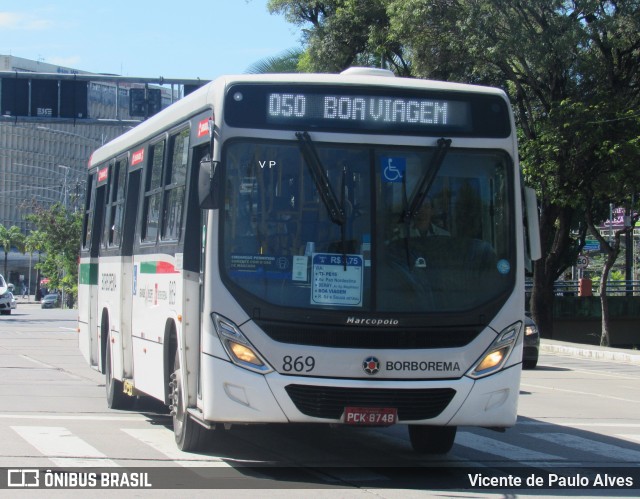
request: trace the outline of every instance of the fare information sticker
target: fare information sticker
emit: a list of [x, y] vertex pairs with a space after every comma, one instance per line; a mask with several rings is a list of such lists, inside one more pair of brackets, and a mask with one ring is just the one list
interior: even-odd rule
[[363, 260], [362, 255], [346, 255], [346, 267], [343, 255], [337, 254], [317, 253], [312, 256], [312, 284], [311, 303], [318, 305], [357, 306], [362, 306]]

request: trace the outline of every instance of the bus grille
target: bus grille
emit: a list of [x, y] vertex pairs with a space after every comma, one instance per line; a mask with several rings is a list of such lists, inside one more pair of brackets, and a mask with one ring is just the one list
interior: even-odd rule
[[374, 407], [397, 408], [399, 421], [406, 421], [430, 419], [439, 415], [447, 406], [453, 398], [456, 392], [451, 388], [413, 389], [384, 389], [350, 388], [301, 385], [287, 385], [285, 389], [299, 411], [308, 416], [331, 419], [339, 419], [347, 406], [360, 407]]

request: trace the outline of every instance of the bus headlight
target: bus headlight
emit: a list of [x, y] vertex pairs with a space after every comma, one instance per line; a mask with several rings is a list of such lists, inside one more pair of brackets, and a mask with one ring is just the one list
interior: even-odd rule
[[522, 324], [518, 322], [507, 328], [500, 333], [492, 343], [472, 369], [468, 372], [468, 376], [477, 379], [487, 376], [501, 370], [509, 357], [518, 340]]
[[261, 355], [257, 351], [234, 323], [227, 319], [213, 312], [212, 317], [215, 329], [227, 354], [232, 362], [237, 365], [246, 369], [263, 374], [273, 371], [271, 367]]

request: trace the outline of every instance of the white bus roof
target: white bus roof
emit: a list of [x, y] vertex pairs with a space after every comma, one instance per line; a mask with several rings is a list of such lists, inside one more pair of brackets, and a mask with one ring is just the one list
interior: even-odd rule
[[96, 150], [89, 161], [89, 169], [121, 152], [132, 148], [144, 141], [158, 130], [170, 128], [181, 123], [188, 117], [212, 108], [215, 100], [230, 85], [240, 83], [316, 84], [356, 86], [371, 86], [420, 90], [444, 90], [454, 92], [477, 93], [499, 95], [506, 100], [506, 94], [501, 89], [483, 86], [412, 78], [392, 77], [387, 71], [368, 68], [351, 68], [340, 74], [316, 74], [306, 73], [230, 75], [222, 76], [212, 81], [136, 126], [132, 129]]

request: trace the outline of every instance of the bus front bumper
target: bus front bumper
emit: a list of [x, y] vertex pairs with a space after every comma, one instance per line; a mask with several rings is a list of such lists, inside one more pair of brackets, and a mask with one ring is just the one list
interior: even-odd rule
[[[430, 417], [417, 419], [403, 419], [399, 410], [399, 424], [406, 424], [496, 427], [512, 427], [516, 422], [520, 374], [519, 365], [478, 380], [468, 378], [436, 380], [388, 380], [315, 378], [304, 376], [285, 376], [275, 372], [263, 375], [240, 368], [229, 362], [204, 354], [202, 368], [202, 398], [198, 403], [206, 420], [215, 423], [342, 423], [343, 403], [351, 405], [351, 396], [356, 401], [369, 400], [372, 407], [394, 406], [392, 394], [408, 390], [418, 390], [421, 398], [425, 398], [430, 406], [425, 413]], [[327, 407], [324, 400], [338, 396], [338, 407]], [[430, 400], [431, 393], [437, 394], [437, 400]], [[367, 396], [375, 392], [374, 398]]]

